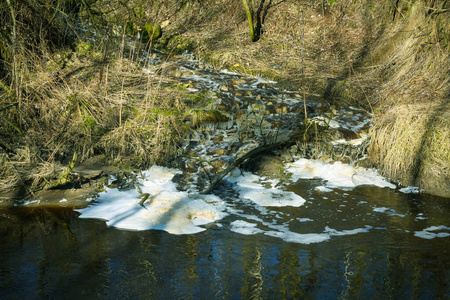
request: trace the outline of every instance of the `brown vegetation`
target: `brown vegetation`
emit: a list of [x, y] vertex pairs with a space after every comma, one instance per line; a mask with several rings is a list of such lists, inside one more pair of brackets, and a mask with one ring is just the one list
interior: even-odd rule
[[[450, 24], [449, 2], [445, 0], [322, 1], [308, 0], [273, 1], [280, 4], [269, 8], [262, 24], [259, 41], [254, 43], [249, 36], [247, 18], [242, 1], [214, 0], [195, 0], [63, 1], [11, 0], [0, 5], [0, 18], [5, 25], [0, 30], [0, 190], [5, 191], [20, 185], [42, 189], [46, 180], [61, 172], [76, 152], [80, 161], [97, 154], [103, 154], [115, 161], [129, 154], [135, 154], [142, 167], [161, 160], [176, 151], [176, 142], [183, 134], [184, 128], [179, 122], [185, 118], [182, 91], [159, 79], [149, 77], [136, 62], [123, 56], [122, 41], [113, 37], [129, 24], [138, 29], [149, 23], [162, 25], [163, 33], [161, 39], [139, 47], [158, 48], [170, 53], [181, 53], [188, 50], [215, 66], [249, 74], [266, 76], [284, 82], [287, 88], [322, 96], [336, 106], [353, 104], [374, 112], [374, 127], [372, 131], [371, 160], [385, 175], [406, 185], [418, 185], [431, 193], [449, 197], [450, 171], [449, 167], [450, 125], [448, 121], [450, 90], [449, 78]], [[98, 38], [94, 42], [74, 27], [80, 23], [88, 23]]]
[[[182, 36], [197, 41], [195, 50], [199, 55], [221, 68], [228, 68], [245, 73], [266, 76], [285, 82], [287, 88], [320, 95], [335, 105], [359, 105], [374, 113], [374, 124], [370, 154], [371, 161], [384, 175], [405, 185], [417, 185], [429, 193], [450, 197], [450, 140], [449, 136], [450, 126], [448, 122], [450, 90], [450, 10], [448, 1], [367, 1], [353, 0], [349, 1], [287, 1], [271, 9], [268, 14], [263, 27], [264, 36], [256, 43], [251, 42], [248, 32], [245, 11], [233, 1], [224, 4], [224, 11], [216, 13], [207, 24], [195, 24]], [[212, 32], [207, 26], [214, 27]]]

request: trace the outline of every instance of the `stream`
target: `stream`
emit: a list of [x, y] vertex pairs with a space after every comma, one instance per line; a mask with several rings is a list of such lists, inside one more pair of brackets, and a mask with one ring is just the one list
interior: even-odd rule
[[[422, 193], [414, 187], [401, 187], [378, 174], [376, 170], [355, 165], [365, 157], [364, 145], [370, 125], [370, 114], [357, 107], [331, 107], [318, 97], [309, 97], [306, 102], [296, 91], [285, 90], [279, 83], [262, 78], [245, 76], [225, 70], [215, 70], [187, 55], [180, 57], [167, 67], [159, 53], [151, 58], [152, 65], [160, 67], [157, 75], [150, 67], [148, 73], [178, 81], [193, 95], [201, 94], [209, 99], [211, 109], [220, 111], [219, 120], [201, 123], [182, 145], [183, 153], [170, 167], [153, 166], [117, 188], [115, 175], [111, 177], [105, 191], [87, 199], [82, 207], [74, 207], [63, 197], [55, 205], [47, 205], [45, 200], [23, 201], [12, 207], [0, 207], [0, 299], [98, 299], [267, 299], [387, 299], [391, 298], [450, 299], [450, 201]], [[305, 118], [305, 109], [313, 131], [325, 127], [334, 138], [319, 150], [295, 143], [282, 152], [272, 148], [264, 159], [272, 160], [284, 170], [279, 175], [268, 168], [268, 175], [237, 168], [228, 173], [211, 193], [201, 194], [213, 177], [222, 172], [235, 160], [256, 148], [288, 140]], [[142, 194], [149, 198], [140, 205]], [[254, 160], [262, 162], [263, 158], [257, 155]]]

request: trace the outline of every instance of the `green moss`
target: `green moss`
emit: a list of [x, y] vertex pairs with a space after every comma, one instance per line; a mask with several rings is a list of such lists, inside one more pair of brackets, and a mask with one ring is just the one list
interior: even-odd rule
[[125, 30], [126, 34], [128, 34], [134, 36], [138, 33], [138, 27], [135, 23], [135, 22], [128, 21], [126, 25]]
[[157, 114], [163, 115], [166, 116], [172, 116], [179, 115], [180, 113], [180, 111], [176, 110], [166, 110], [155, 108], [153, 110], [152, 108], [152, 113]]
[[146, 24], [142, 29], [141, 33], [142, 35], [142, 40], [144, 43], [153, 42], [160, 38], [162, 35], [162, 29], [160, 25], [158, 24]]
[[167, 46], [170, 50], [171, 50], [176, 54], [181, 54], [185, 52], [186, 51], [191, 51], [196, 48], [197, 44], [197, 43], [189, 38], [180, 36], [176, 36], [176, 37], [171, 38]]

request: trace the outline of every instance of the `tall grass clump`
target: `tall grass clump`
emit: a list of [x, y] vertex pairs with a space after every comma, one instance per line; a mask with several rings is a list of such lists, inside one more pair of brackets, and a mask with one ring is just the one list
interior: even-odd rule
[[[140, 49], [152, 50], [149, 45], [141, 45], [139, 40], [125, 41], [121, 31], [114, 31], [130, 17], [128, 10], [114, 10], [110, 15], [99, 1], [44, 1], [24, 0], [0, 4], [0, 15], [5, 22], [0, 29], [1, 76], [0, 89], [0, 195], [10, 195], [15, 188], [22, 188], [28, 193], [57, 186], [60, 177], [65, 176], [69, 167], [94, 156], [107, 157], [107, 163], [123, 167], [122, 160], [128, 158], [126, 166], [132, 168], [144, 168], [156, 162], [160, 163], [176, 154], [178, 144], [186, 129], [182, 91], [175, 89], [156, 73], [159, 67], [149, 64], [151, 51], [141, 53]], [[128, 1], [128, 5], [141, 5], [144, 1]], [[110, 1], [107, 6], [113, 5], [122, 6], [120, 2]]]
[[450, 160], [450, 112], [449, 107], [431, 106], [427, 104], [408, 104], [396, 106], [383, 115], [378, 115], [375, 119], [375, 125], [372, 129], [372, 142], [369, 150], [372, 161], [381, 168], [383, 174], [398, 181], [406, 186], [412, 185], [419, 186], [429, 192], [444, 196], [450, 192], [450, 171], [448, 167]]
[[372, 95], [371, 100], [377, 107], [377, 114], [375, 115], [370, 159], [380, 169], [383, 174], [406, 185], [416, 185], [430, 193], [446, 197], [450, 197], [450, 136], [449, 107], [450, 87], [449, 67], [450, 59], [450, 15], [447, 8], [437, 1], [420, 1], [410, 8], [410, 16], [403, 21], [399, 30], [384, 41], [374, 51], [374, 57], [381, 65], [376, 72], [384, 80], [378, 89], [378, 93]]

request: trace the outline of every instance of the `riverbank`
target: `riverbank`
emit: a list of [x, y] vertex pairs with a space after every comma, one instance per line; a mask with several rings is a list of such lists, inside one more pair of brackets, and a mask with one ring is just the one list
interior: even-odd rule
[[450, 197], [450, 120], [449, 43], [450, 16], [446, 4], [434, 1], [420, 1], [413, 3], [398, 1], [371, 3], [356, 1], [331, 1], [323, 6], [319, 3], [305, 1], [301, 4], [287, 2], [268, 8], [261, 39], [255, 43], [250, 40], [245, 13], [238, 3], [221, 3], [222, 9], [201, 10], [200, 5], [190, 10], [201, 12], [190, 26], [173, 19], [167, 29], [180, 32], [179, 38], [167, 44], [175, 50], [186, 48], [216, 66], [250, 74], [266, 76], [285, 83], [287, 88], [309, 95], [320, 95], [330, 104], [327, 108], [351, 105], [359, 106], [373, 113], [372, 139], [369, 156], [373, 166], [378, 168], [383, 175], [406, 186], [414, 185], [428, 193], [445, 197]]
[[[354, 105], [374, 114], [369, 155], [372, 166], [379, 168], [383, 175], [406, 186], [417, 185], [427, 193], [446, 197], [450, 196], [450, 145], [448, 60], [449, 56], [448, 13], [446, 6], [435, 1], [370, 3], [355, 0], [346, 2], [332, 1], [326, 3], [282, 1], [276, 5], [262, 7], [265, 14], [259, 42], [252, 42], [249, 35], [247, 18], [241, 2], [219, 1], [189, 1], [184, 4], [159, 3], [145, 10], [145, 14], [140, 17], [135, 13], [130, 20], [141, 26], [148, 19], [162, 26], [162, 37], [143, 46], [130, 36], [131, 41], [96, 38], [96, 33], [85, 36], [70, 48], [35, 57], [32, 67], [23, 67], [14, 94], [8, 86], [2, 85], [1, 115], [6, 121], [2, 123], [0, 186], [3, 192], [20, 187], [29, 193], [62, 185], [72, 176], [71, 162], [78, 164], [96, 155], [104, 155], [107, 164], [131, 171], [142, 169], [156, 163], [163, 164], [177, 155], [180, 141], [196, 122], [224, 118], [219, 114], [199, 113], [198, 108], [214, 109], [215, 95], [201, 93], [194, 95], [190, 92], [194, 87], [188, 82], [175, 82], [166, 76], [152, 77], [148, 74], [169, 74], [179, 78], [185, 71], [176, 69], [171, 61], [153, 56], [155, 48], [164, 51], [166, 57], [190, 52], [206, 66], [273, 79], [281, 83], [284, 89], [292, 91], [307, 99], [325, 99], [317, 112], [329, 117], [339, 109]], [[124, 7], [118, 5], [110, 15], [103, 15], [113, 29], [120, 32], [118, 16], [125, 17]], [[100, 2], [92, 4], [91, 10], [104, 14], [105, 9]], [[128, 2], [129, 8], [137, 12], [139, 2]]]

